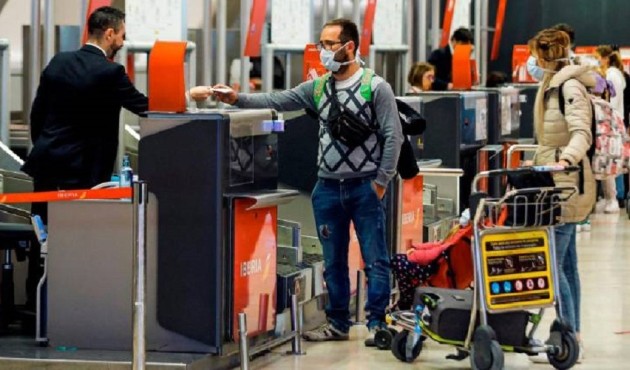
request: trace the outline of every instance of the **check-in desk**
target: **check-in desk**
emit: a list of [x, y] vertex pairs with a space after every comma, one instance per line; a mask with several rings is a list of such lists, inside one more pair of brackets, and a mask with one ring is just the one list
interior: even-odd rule
[[423, 114], [427, 121], [427, 127], [421, 139], [416, 142], [417, 157], [425, 159], [441, 159], [444, 167], [451, 168], [460, 168], [464, 170], [461, 184], [460, 205], [466, 206], [470, 192], [470, 188], [477, 166], [477, 151], [487, 144], [488, 133], [487, 129], [488, 101], [487, 93], [480, 91], [470, 91], [456, 92], [423, 92], [417, 95], [423, 98]]
[[[139, 145], [139, 177], [147, 182], [150, 195], [147, 239], [147, 348], [152, 351], [193, 352], [224, 354], [236, 350], [238, 312], [247, 313], [249, 336], [262, 338], [274, 330], [276, 314], [276, 289], [277, 205], [291, 200], [296, 192], [277, 189], [278, 159], [276, 130], [282, 129], [274, 122], [275, 112], [271, 110], [209, 111], [181, 114], [149, 113], [141, 119], [141, 139]], [[61, 203], [51, 206], [49, 252], [49, 336], [51, 345], [103, 349], [131, 349], [131, 314], [132, 204], [123, 201]]]
[[522, 143], [530, 143], [528, 142], [522, 142], [522, 140], [530, 140], [534, 138], [534, 107], [536, 95], [540, 84], [534, 83], [517, 83], [515, 84], [510, 84], [509, 86], [516, 88], [520, 91], [519, 96], [521, 114], [520, 121], [519, 138]]

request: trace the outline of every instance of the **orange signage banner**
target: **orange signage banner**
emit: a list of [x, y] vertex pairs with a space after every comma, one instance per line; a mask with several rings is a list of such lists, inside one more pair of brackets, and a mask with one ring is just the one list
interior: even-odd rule
[[257, 57], [261, 55], [260, 48], [261, 50], [261, 41], [265, 20], [267, 8], [267, 0], [254, 0], [251, 8], [249, 25], [246, 40], [244, 55], [248, 57]]
[[184, 112], [186, 109], [185, 86], [184, 69], [186, 46], [186, 42], [176, 42], [156, 41], [149, 57], [148, 82], [149, 110], [163, 112]]
[[374, 19], [376, 8], [376, 0], [368, 0], [364, 13], [364, 20], [361, 34], [360, 43], [360, 53], [365, 56], [369, 56], [369, 49], [371, 44], [372, 38], [373, 27]]
[[454, 89], [465, 90], [469, 90], [476, 81], [477, 77], [476, 68], [476, 64], [474, 60], [470, 58], [472, 51], [472, 45], [457, 45], [454, 50], [452, 65], [452, 81]]
[[320, 58], [320, 53], [317, 49], [317, 44], [307, 44], [304, 50], [303, 78], [303, 81], [306, 81], [314, 79], [326, 73], [326, 69], [322, 64]]
[[579, 46], [575, 48], [575, 53], [578, 54], [595, 54], [597, 47], [595, 46]]
[[417, 176], [411, 179], [402, 180], [402, 195], [401, 224], [401, 239], [396, 252], [403, 255], [413, 244], [422, 243], [423, 237], [423, 176]]
[[91, 14], [97, 9], [104, 6], [111, 6], [113, 1], [114, 0], [90, 0], [87, 9], [87, 13], [85, 16], [85, 24], [82, 37], [82, 44], [86, 44], [88, 37], [88, 20]]
[[452, 23], [454, 15], [455, 5], [456, 0], [449, 0], [446, 6], [443, 24], [442, 36], [440, 44], [440, 47], [444, 47], [448, 44], [450, 36]]
[[500, 42], [501, 37], [505, 18], [505, 14], [506, 10], [507, 0], [499, 0], [497, 12], [494, 37], [493, 38], [493, 45], [491, 55], [491, 60], [497, 60], [499, 56]]
[[514, 82], [529, 83], [535, 83], [536, 81], [531, 77], [527, 71], [527, 61], [530, 55], [529, 49], [527, 45], [514, 45], [512, 55], [512, 79]]
[[111, 199], [132, 198], [132, 187], [124, 187], [122, 188], [98, 189], [67, 190], [44, 192], [16, 193], [0, 194], [0, 203], [4, 204], [15, 203], [48, 202], [59, 201], [98, 199]]

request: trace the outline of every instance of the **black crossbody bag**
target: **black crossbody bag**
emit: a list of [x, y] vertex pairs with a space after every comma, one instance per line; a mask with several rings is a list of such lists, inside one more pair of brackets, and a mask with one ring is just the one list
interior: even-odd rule
[[328, 129], [331, 136], [345, 145], [349, 148], [354, 148], [365, 142], [372, 134], [376, 133], [378, 128], [366, 122], [353, 112], [347, 109], [339, 102], [335, 85], [332, 76], [329, 80], [331, 87], [331, 107], [328, 116]]

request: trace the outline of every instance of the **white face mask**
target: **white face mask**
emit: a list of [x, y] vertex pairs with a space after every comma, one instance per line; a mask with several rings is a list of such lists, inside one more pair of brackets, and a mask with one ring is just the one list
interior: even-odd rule
[[354, 60], [351, 60], [344, 62], [335, 61], [334, 58], [335, 54], [342, 49], [345, 48], [348, 43], [347, 43], [335, 51], [324, 49], [320, 50], [320, 59], [324, 67], [328, 70], [332, 72], [338, 72], [342, 65], [347, 65], [355, 62], [359, 59], [358, 50], [357, 55]]

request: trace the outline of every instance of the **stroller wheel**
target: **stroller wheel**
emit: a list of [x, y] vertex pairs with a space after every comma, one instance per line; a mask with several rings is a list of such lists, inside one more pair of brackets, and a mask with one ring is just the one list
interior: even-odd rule
[[579, 355], [579, 345], [576, 337], [574, 333], [570, 331], [566, 331], [561, 334], [561, 338], [562, 344], [559, 353], [547, 353], [550, 364], [555, 368], [561, 370], [568, 369], [574, 366], [578, 359]]
[[394, 336], [391, 348], [392, 352], [397, 359], [403, 362], [413, 362], [420, 354], [422, 350], [423, 340], [421, 339], [414, 343], [408, 343], [413, 345], [410, 351], [407, 351], [408, 341], [414, 341], [414, 336], [409, 334], [411, 333], [406, 330], [402, 330]]
[[393, 339], [394, 336], [390, 330], [394, 330], [392, 329], [381, 329], [376, 332], [374, 337], [374, 341], [378, 349], [383, 350], [390, 349]]
[[496, 335], [492, 328], [488, 326], [480, 326], [474, 331], [473, 342], [470, 353], [471, 368], [474, 370], [502, 370], [504, 366], [504, 355], [500, 345], [496, 340]]

